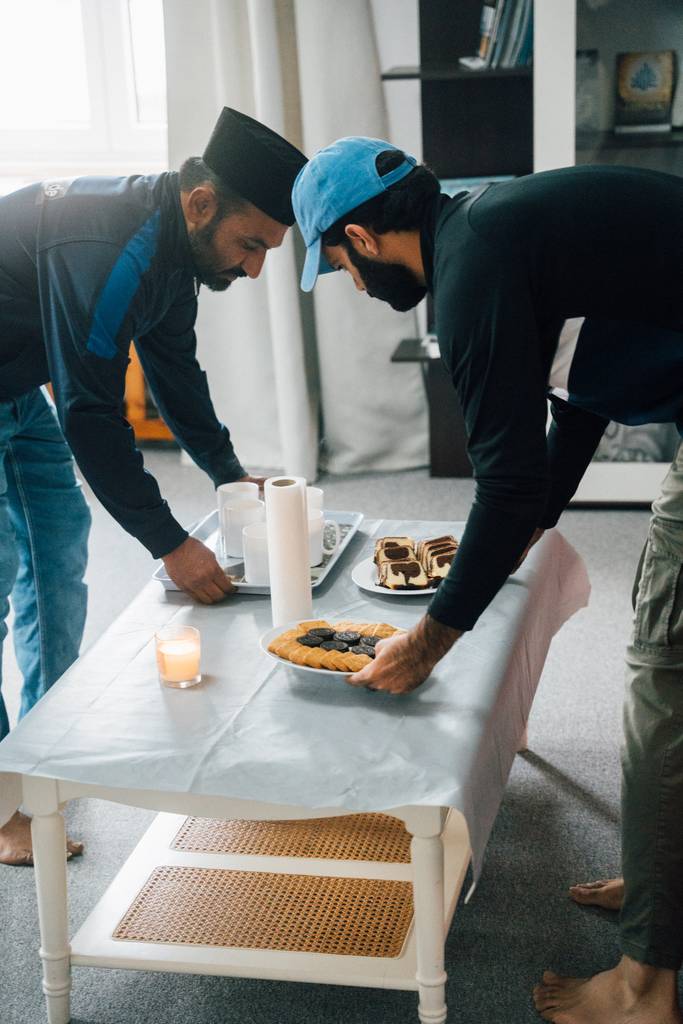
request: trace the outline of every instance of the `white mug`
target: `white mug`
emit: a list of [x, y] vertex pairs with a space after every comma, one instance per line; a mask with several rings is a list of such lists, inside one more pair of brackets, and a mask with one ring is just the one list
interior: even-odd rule
[[323, 509], [323, 500], [324, 494], [322, 489], [317, 487], [309, 486], [306, 489], [307, 506], [309, 514]]
[[[321, 565], [324, 555], [334, 553], [340, 544], [341, 536], [339, 525], [336, 521], [325, 521], [323, 510], [309, 511], [308, 521], [309, 541], [309, 558], [311, 567]], [[324, 530], [327, 525], [333, 526], [335, 533], [335, 539], [332, 547], [327, 547], [324, 542]]]
[[219, 485], [216, 490], [217, 500], [217, 505], [219, 513], [224, 506], [234, 504], [238, 501], [247, 500], [259, 500], [259, 487], [257, 483], [246, 481], [236, 481]]
[[244, 577], [246, 583], [261, 586], [268, 586], [270, 582], [269, 569], [267, 535], [267, 524], [263, 522], [254, 522], [242, 528], [244, 562]]
[[243, 558], [243, 543], [242, 532], [244, 527], [252, 523], [264, 521], [265, 515], [264, 501], [240, 498], [238, 494], [235, 504], [225, 504], [220, 511], [220, 521], [223, 550], [228, 557]]

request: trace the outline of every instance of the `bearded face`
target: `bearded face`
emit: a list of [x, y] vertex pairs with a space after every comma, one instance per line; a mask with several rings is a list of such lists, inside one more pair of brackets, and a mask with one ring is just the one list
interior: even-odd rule
[[216, 243], [216, 234], [224, 218], [218, 212], [210, 223], [201, 228], [197, 228], [189, 234], [189, 242], [194, 264], [196, 277], [203, 284], [213, 291], [220, 292], [225, 291], [236, 278], [246, 276], [246, 272], [238, 265], [226, 266], [226, 260]]
[[363, 256], [356, 252], [352, 245], [348, 243], [347, 250], [350, 260], [359, 273], [368, 295], [391, 305], [393, 309], [403, 312], [413, 308], [427, 295], [427, 288], [417, 281], [412, 271], [400, 264], [385, 263]]

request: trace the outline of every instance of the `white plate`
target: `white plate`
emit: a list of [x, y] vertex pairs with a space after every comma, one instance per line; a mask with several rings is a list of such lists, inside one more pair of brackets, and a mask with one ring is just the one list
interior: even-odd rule
[[356, 564], [352, 571], [352, 581], [363, 590], [391, 597], [419, 597], [434, 594], [438, 588], [434, 587], [421, 589], [395, 590], [381, 586], [377, 582], [377, 568], [372, 556]]
[[268, 645], [276, 638], [288, 630], [297, 626], [300, 620], [296, 620], [286, 625], [277, 627], [270, 630], [263, 634], [259, 641], [261, 649], [272, 659], [277, 662], [282, 666], [299, 672], [308, 673], [312, 673], [321, 676], [326, 676], [346, 679], [354, 673], [336, 670], [320, 669], [309, 666], [299, 665], [281, 657], [268, 650]]

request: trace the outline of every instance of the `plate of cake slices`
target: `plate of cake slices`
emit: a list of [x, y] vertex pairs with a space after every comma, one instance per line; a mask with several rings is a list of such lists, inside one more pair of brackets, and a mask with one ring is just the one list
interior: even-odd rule
[[435, 593], [440, 582], [447, 575], [458, 548], [458, 542], [452, 534], [418, 540], [408, 536], [382, 537], [376, 540], [374, 555], [358, 563], [352, 571], [352, 579], [360, 588], [370, 592], [393, 596], [423, 596]]
[[380, 640], [405, 631], [382, 622], [362, 623], [348, 621], [330, 622], [323, 620], [309, 620], [273, 628], [261, 637], [260, 646], [266, 654], [286, 667], [301, 671], [345, 678], [371, 662], [375, 656], [375, 646]]

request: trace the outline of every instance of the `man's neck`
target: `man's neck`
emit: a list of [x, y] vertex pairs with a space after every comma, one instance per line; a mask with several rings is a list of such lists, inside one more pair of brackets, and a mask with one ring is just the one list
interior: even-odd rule
[[426, 285], [425, 273], [422, 255], [419, 230], [415, 229], [408, 231], [390, 232], [383, 236], [385, 241], [382, 256], [387, 262], [399, 263], [409, 269], [414, 275], [417, 281], [422, 285]]

